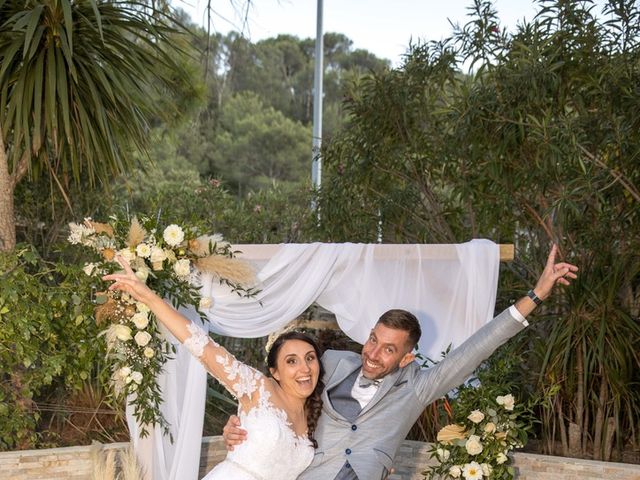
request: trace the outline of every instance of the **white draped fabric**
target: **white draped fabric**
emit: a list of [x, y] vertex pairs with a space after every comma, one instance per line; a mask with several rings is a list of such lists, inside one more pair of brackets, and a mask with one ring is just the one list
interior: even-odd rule
[[[214, 305], [208, 313], [210, 330], [220, 334], [239, 337], [255, 337], [267, 335], [292, 321], [314, 302], [334, 313], [341, 329], [354, 340], [363, 343], [380, 315], [391, 308], [401, 308], [414, 312], [420, 321], [423, 333], [419, 348], [420, 353], [436, 360], [450, 343], [455, 347], [493, 317], [499, 268], [499, 246], [487, 240], [474, 240], [465, 244], [441, 245], [301, 244], [282, 244], [270, 259], [258, 259], [260, 254], [253, 256], [258, 273], [260, 293], [254, 298], [242, 298], [209, 276], [202, 279], [202, 294], [214, 297]], [[158, 380], [163, 392], [163, 411], [172, 428], [174, 443], [157, 428], [144, 440], [137, 437], [138, 427], [128, 411], [128, 421], [135, 448], [147, 472], [147, 479], [160, 480], [197, 479], [205, 400], [206, 374], [201, 365], [179, 346], [176, 358], [168, 362], [164, 373]]]

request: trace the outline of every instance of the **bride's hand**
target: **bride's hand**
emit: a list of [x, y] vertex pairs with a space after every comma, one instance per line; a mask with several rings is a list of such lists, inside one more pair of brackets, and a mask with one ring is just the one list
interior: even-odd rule
[[109, 290], [119, 290], [127, 293], [137, 301], [143, 302], [148, 305], [157, 295], [143, 282], [136, 276], [127, 261], [126, 261], [120, 256], [116, 256], [116, 261], [121, 265], [125, 272], [119, 272], [103, 276], [102, 279], [108, 281], [113, 281], [114, 283], [109, 286]]

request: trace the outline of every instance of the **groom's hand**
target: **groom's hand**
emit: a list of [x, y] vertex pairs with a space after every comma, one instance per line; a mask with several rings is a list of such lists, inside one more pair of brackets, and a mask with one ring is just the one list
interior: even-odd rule
[[570, 285], [571, 281], [577, 278], [578, 267], [572, 264], [565, 262], [560, 262], [556, 263], [556, 257], [558, 254], [558, 247], [554, 243], [549, 254], [543, 271], [532, 291], [539, 301], [535, 302], [531, 297], [527, 296], [522, 298], [515, 303], [517, 310], [525, 317], [534, 310], [537, 304], [549, 297], [554, 287], [559, 284], [566, 286]]
[[555, 285], [561, 285], [568, 286], [572, 280], [577, 278], [578, 267], [566, 262], [560, 262], [556, 263], [556, 257], [558, 254], [558, 248], [555, 243], [551, 249], [544, 269], [533, 290], [536, 295], [542, 300], [545, 300], [551, 293]]
[[245, 429], [240, 428], [240, 420], [238, 416], [232, 415], [228, 421], [223, 429], [223, 436], [227, 450], [233, 452], [234, 446], [239, 445], [245, 441], [247, 437], [247, 433]]

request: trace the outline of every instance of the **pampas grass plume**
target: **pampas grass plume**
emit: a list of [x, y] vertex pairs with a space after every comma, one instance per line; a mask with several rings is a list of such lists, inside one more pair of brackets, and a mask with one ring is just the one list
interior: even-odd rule
[[133, 217], [129, 230], [127, 237], [126, 245], [130, 247], [135, 247], [139, 244], [142, 243], [147, 233], [146, 231], [138, 221], [137, 217]]
[[249, 286], [255, 283], [255, 273], [251, 265], [244, 261], [235, 258], [231, 258], [220, 255], [210, 255], [205, 257], [200, 258], [195, 261], [195, 265], [200, 271], [212, 274], [243, 286]]
[[131, 446], [119, 452], [119, 459], [121, 467], [121, 475], [118, 477], [122, 480], [140, 480], [144, 477], [142, 469], [138, 462], [133, 448]]
[[91, 456], [93, 464], [93, 480], [117, 480], [116, 473], [115, 451], [113, 449], [109, 449], [109, 451], [105, 452], [101, 444], [97, 443], [93, 445], [91, 452]]

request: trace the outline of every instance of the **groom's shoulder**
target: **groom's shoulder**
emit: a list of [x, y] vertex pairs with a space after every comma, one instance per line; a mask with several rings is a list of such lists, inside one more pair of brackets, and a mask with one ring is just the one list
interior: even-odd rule
[[355, 361], [359, 361], [360, 355], [356, 353], [351, 351], [341, 350], [326, 350], [321, 358], [322, 362], [326, 365], [335, 363], [343, 359], [352, 359]]

